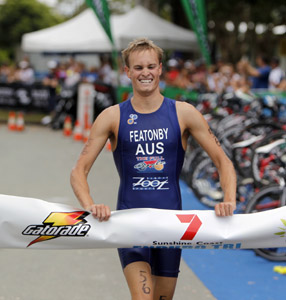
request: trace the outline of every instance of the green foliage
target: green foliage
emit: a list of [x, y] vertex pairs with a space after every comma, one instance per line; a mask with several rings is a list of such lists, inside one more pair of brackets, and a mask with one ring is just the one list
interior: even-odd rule
[[10, 63], [9, 54], [10, 53], [6, 50], [2, 49], [0, 49], [0, 64], [3, 63]]
[[274, 235], [279, 235], [284, 237], [285, 233], [285, 231], [281, 232], [274, 233], [276, 234]]
[[282, 24], [285, 19], [285, 11], [286, 7], [285, 0], [266, 1], [264, 0], [234, 0], [230, 1], [220, 0], [214, 1], [206, 1], [209, 18], [218, 21], [224, 22], [228, 20], [235, 20], [239, 18], [240, 22], [245, 21], [250, 21], [256, 23], [265, 23]]
[[[280, 37], [273, 34], [272, 31], [273, 26], [277, 25], [284, 24], [286, 20], [286, 5], [285, 0], [266, 1], [264, 0], [233, 0], [231, 1], [218, 0], [214, 1], [206, 1], [207, 5], [207, 16], [209, 21], [211, 20], [215, 26], [215, 27], [209, 30], [215, 38], [215, 42], [218, 49], [220, 49], [220, 55], [223, 60], [227, 61], [236, 62], [244, 55], [247, 55], [253, 62], [255, 57], [259, 53], [263, 53], [269, 56], [276, 54]], [[253, 26], [249, 26], [246, 32], [240, 33], [237, 29], [242, 21]], [[260, 34], [255, 33], [255, 26], [259, 24], [265, 24], [266, 30]], [[226, 21], [232, 21], [234, 25], [234, 31], [228, 32], [225, 27]]]
[[[283, 230], [274, 234], [277, 235], [281, 237], [285, 237], [286, 233], [286, 228], [283, 228], [279, 227], [279, 229]], [[280, 219], [284, 226], [286, 227], [286, 220], [284, 219]]]
[[0, 15], [0, 48], [11, 48], [15, 46], [20, 43], [22, 35], [26, 33], [38, 30], [52, 26], [61, 22], [64, 19], [53, 13], [51, 9], [45, 5], [35, 0], [8, 0], [1, 6]]

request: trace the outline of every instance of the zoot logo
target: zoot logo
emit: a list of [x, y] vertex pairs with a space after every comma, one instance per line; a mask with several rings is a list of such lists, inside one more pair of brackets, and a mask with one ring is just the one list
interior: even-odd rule
[[167, 190], [170, 188], [169, 187], [165, 185], [168, 185], [168, 177], [133, 177], [134, 181], [135, 180], [137, 181], [133, 183], [133, 190]]
[[77, 211], [73, 212], [53, 212], [39, 225], [30, 225], [21, 233], [24, 235], [38, 236], [36, 239], [29, 243], [28, 247], [36, 243], [53, 239], [60, 237], [83, 237], [87, 234], [91, 227], [84, 218], [88, 216], [90, 213], [83, 211]]
[[131, 114], [130, 113], [129, 118], [127, 121], [128, 125], [136, 124], [138, 123], [134, 121], [138, 119], [138, 115], [136, 114]]

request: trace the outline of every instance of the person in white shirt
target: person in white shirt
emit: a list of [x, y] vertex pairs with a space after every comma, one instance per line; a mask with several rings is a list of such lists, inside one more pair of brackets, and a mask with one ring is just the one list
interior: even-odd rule
[[30, 66], [28, 61], [24, 60], [19, 63], [19, 65], [20, 69], [18, 73], [19, 81], [27, 85], [32, 85], [35, 81], [35, 76], [33, 68]]
[[279, 86], [283, 79], [285, 79], [285, 72], [280, 68], [279, 63], [280, 63], [278, 58], [277, 57], [273, 57], [271, 60], [271, 71], [269, 75], [269, 89], [275, 89], [279, 88]]

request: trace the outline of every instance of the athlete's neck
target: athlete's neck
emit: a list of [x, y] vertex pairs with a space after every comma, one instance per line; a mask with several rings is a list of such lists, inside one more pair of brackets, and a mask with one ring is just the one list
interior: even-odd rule
[[135, 95], [131, 98], [131, 102], [134, 109], [136, 111], [139, 113], [151, 113], [157, 111], [160, 107], [161, 106], [164, 99], [164, 97], [162, 94], [158, 93], [159, 94], [153, 94], [149, 96], [143, 96], [139, 94], [133, 94]]

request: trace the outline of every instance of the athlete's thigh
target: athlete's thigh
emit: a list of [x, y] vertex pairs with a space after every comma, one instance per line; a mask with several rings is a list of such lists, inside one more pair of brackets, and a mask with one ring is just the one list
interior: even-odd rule
[[142, 261], [138, 261], [129, 264], [123, 269], [132, 298], [132, 300], [153, 300], [153, 285], [151, 272], [151, 268], [149, 263]]
[[151, 249], [151, 258], [152, 274], [156, 276], [165, 277], [172, 277], [176, 278], [178, 277], [181, 259], [181, 249], [161, 249], [155, 248], [157, 249]]
[[172, 300], [175, 291], [177, 280], [177, 278], [175, 277], [169, 277], [153, 276], [154, 290], [154, 295], [153, 299], [156, 300]]

